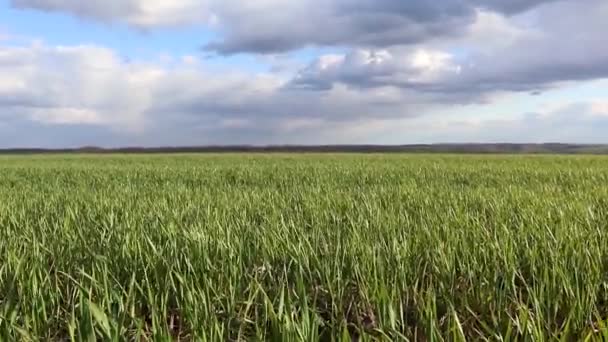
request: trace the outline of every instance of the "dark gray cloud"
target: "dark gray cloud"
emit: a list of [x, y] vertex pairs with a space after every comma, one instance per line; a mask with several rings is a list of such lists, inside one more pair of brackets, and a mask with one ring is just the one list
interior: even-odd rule
[[[349, 46], [353, 45], [380, 46], [416, 43], [436, 36], [455, 35], [463, 31], [474, 19], [474, 10], [460, 1], [449, 0], [432, 2], [424, 1], [368, 1], [364, 0], [348, 1], [343, 0], [315, 1], [296, 0], [282, 4], [278, 9], [259, 7], [254, 11], [245, 12], [238, 9], [225, 8], [224, 22], [220, 26], [224, 35], [219, 41], [208, 44], [205, 48], [223, 54], [246, 52], [267, 53], [282, 52], [308, 46]], [[278, 10], [281, 15], [267, 15]]]
[[[539, 0], [533, 1], [511, 0], [496, 1], [480, 0], [469, 1], [465, 0], [415, 1], [387, 0], [335, 0], [325, 1], [295, 0], [273, 11], [271, 4], [266, 8], [260, 7], [255, 11], [247, 12], [230, 8], [223, 12], [222, 38], [205, 46], [206, 50], [215, 51], [221, 54], [230, 54], [244, 52], [267, 53], [283, 52], [307, 46], [334, 46], [385, 47], [397, 45], [421, 43], [437, 37], [453, 37], [463, 34], [476, 19], [477, 8], [512, 15], [531, 9], [541, 4], [557, 0]], [[277, 12], [281, 15], [268, 15]]]
[[9, 0], [13, 7], [18, 8], [31, 8], [46, 11], [64, 11], [71, 14], [82, 17], [92, 18], [100, 20], [113, 20], [132, 13], [137, 12], [140, 8], [137, 1], [127, 0], [86, 1], [72, 0]]
[[523, 12], [544, 4], [549, 3], [556, 2], [562, 0], [510, 0], [506, 1], [502, 0], [471, 0], [470, 3], [481, 8], [506, 14], [511, 15]]
[[33, 9], [50, 12], [61, 12], [71, 14], [83, 18], [104, 22], [123, 22], [137, 29], [151, 29], [161, 27], [175, 27], [209, 23], [213, 3], [217, 0], [178, 0], [162, 1], [140, 0], [20, 0], [10, 0], [10, 4], [16, 9]]
[[218, 31], [220, 38], [216, 41], [206, 44], [204, 49], [222, 54], [245, 53], [274, 53], [288, 51], [308, 46], [351, 46], [384, 47], [395, 45], [420, 43], [436, 37], [460, 36], [475, 19], [478, 8], [511, 15], [529, 10], [541, 4], [558, 0], [442, 0], [426, 1], [378, 0], [269, 0], [257, 2], [244, 2], [240, 0], [173, 0], [167, 3], [143, 0], [11, 0], [13, 7], [66, 12], [79, 16], [104, 21], [122, 21], [138, 28], [150, 29], [156, 27], [196, 24], [207, 25]]

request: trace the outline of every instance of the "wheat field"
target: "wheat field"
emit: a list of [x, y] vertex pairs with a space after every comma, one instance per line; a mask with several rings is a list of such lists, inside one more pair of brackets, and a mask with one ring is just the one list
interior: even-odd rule
[[608, 158], [596, 156], [254, 154], [182, 155], [46, 155], [0, 157], [0, 340], [5, 341], [178, 341], [393, 341], [397, 340], [427, 341], [608, 340]]

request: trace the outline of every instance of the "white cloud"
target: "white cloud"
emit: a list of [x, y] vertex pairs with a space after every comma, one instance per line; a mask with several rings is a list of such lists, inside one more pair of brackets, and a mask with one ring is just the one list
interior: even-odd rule
[[498, 49], [508, 47], [524, 37], [539, 34], [535, 28], [518, 22], [517, 18], [509, 17], [499, 13], [477, 9], [475, 21], [469, 26], [465, 34], [460, 37], [445, 39], [439, 39], [432, 43], [443, 49], [455, 48], [466, 51], [468, 53], [490, 53]]
[[447, 52], [419, 48], [402, 50], [373, 50], [357, 49], [345, 55], [327, 55], [319, 57], [316, 61], [299, 72], [292, 82], [292, 86], [324, 90], [331, 88], [337, 82], [365, 88], [392, 86], [401, 87], [413, 87], [420, 84], [424, 84], [445, 78], [449, 74], [458, 74], [461, 68], [454, 61], [452, 56]]
[[[359, 122], [353, 121], [335, 131], [344, 141], [351, 142], [356, 138], [383, 144], [428, 143], [469, 143], [474, 142], [497, 143], [547, 143], [551, 142], [572, 143], [586, 143], [591, 144], [608, 143], [608, 138], [605, 133], [608, 129], [608, 116], [597, 115], [594, 108], [595, 104], [588, 102], [566, 104], [551, 111], [544, 111], [535, 113], [508, 115], [501, 118], [486, 118], [481, 114], [471, 117], [447, 117], [431, 115], [409, 119], [390, 118], [365, 120]], [[488, 106], [485, 110], [490, 111], [498, 109]]]
[[591, 113], [594, 115], [608, 117], [608, 103], [607, 99], [602, 101], [596, 101], [591, 104]]
[[608, 143], [605, 133], [608, 129], [608, 116], [598, 116], [592, 103], [572, 103], [550, 112], [533, 113], [516, 118], [490, 121], [482, 121], [475, 127], [469, 130], [469, 139], [473, 138], [482, 141], [534, 142], [593, 143]]
[[93, 110], [84, 108], [66, 108], [58, 107], [56, 108], [30, 108], [26, 110], [31, 120], [44, 123], [53, 124], [62, 124], [66, 125], [81, 124], [102, 124], [103, 121], [99, 114]]
[[35, 44], [27, 47], [0, 47], [0, 72], [3, 76], [0, 82], [0, 104], [5, 112], [20, 113], [34, 120], [53, 123], [88, 124], [105, 124], [115, 128], [136, 131], [143, 129], [144, 121], [143, 115], [151, 100], [150, 84], [160, 77], [165, 71], [155, 66], [142, 63], [126, 63], [112, 50], [91, 45], [73, 46], [47, 46], [43, 44]]
[[[311, 92], [285, 88], [286, 79], [274, 73], [225, 72], [209, 68], [204, 61], [190, 56], [184, 56], [171, 63], [147, 63], [139, 61], [127, 61], [113, 50], [93, 45], [69, 46], [50, 46], [43, 43], [37, 43], [29, 46], [0, 47], [0, 117], [7, 121], [14, 120], [57, 126], [80, 125], [103, 127], [118, 133], [132, 136], [145, 135], [163, 129], [168, 134], [197, 129], [208, 134], [209, 130], [249, 130], [263, 135], [282, 134], [288, 132], [301, 131], [324, 122], [346, 122], [367, 117], [404, 117], [424, 114], [422, 108], [433, 105], [393, 88], [377, 89], [368, 91], [336, 87], [322, 96]], [[421, 58], [422, 67], [435, 67], [434, 61]]]

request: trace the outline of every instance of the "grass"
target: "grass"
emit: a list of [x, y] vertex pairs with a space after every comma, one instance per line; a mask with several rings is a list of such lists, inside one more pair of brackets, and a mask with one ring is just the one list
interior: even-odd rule
[[103, 156], [72, 155], [0, 157], [0, 340], [214, 341], [227, 340], [315, 341], [390, 340], [434, 341], [495, 340], [608, 340], [608, 157], [569, 156], [323, 155], [237, 155]]

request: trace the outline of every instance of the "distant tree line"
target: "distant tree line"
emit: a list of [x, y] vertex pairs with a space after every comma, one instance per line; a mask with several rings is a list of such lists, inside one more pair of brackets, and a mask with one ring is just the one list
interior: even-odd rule
[[0, 149], [0, 154], [46, 154], [69, 153], [90, 153], [94, 154], [115, 153], [151, 154], [156, 153], [491, 153], [536, 154], [546, 153], [559, 154], [608, 154], [608, 145], [588, 145], [555, 143], [533, 144], [518, 144], [504, 143], [488, 144], [466, 143], [464, 144], [424, 144], [402, 145], [274, 145], [264, 146], [242, 145], [194, 146], [170, 147], [137, 147], [103, 148], [94, 146], [66, 149], [25, 148], [5, 149]]

